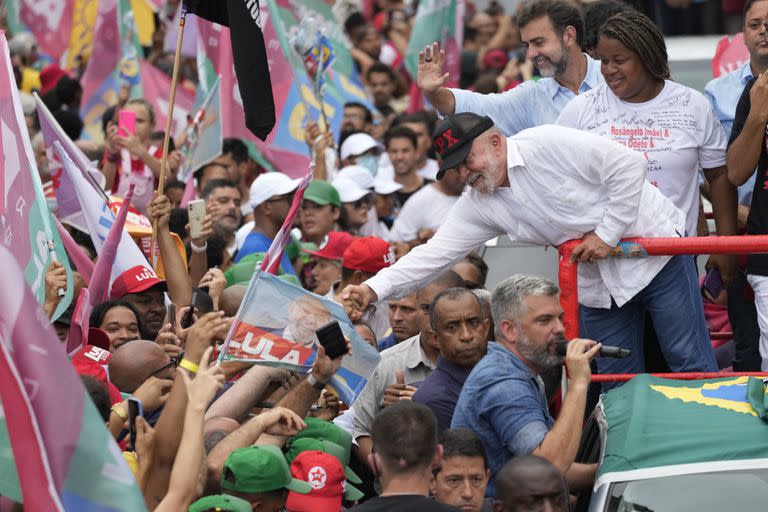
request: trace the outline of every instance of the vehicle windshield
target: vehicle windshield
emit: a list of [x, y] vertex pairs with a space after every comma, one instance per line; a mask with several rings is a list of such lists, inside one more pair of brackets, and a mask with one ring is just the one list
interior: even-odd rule
[[611, 486], [605, 512], [678, 512], [684, 510], [700, 512], [719, 512], [728, 511], [765, 510], [768, 502], [768, 469], [756, 469], [752, 470], [731, 471], [691, 474], [615, 483]]

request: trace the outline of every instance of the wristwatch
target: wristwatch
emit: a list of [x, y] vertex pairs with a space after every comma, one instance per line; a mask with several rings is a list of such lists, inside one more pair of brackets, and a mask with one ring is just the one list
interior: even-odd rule
[[311, 372], [307, 374], [307, 381], [314, 389], [319, 390], [323, 390], [327, 384], [319, 381], [313, 376]]

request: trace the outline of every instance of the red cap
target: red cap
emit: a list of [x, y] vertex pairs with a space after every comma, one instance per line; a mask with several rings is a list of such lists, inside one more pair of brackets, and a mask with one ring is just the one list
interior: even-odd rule
[[113, 404], [122, 402], [122, 396], [117, 388], [109, 381], [106, 369], [111, 355], [108, 351], [91, 345], [85, 345], [73, 355], [71, 359], [72, 364], [79, 375], [88, 375], [93, 377], [107, 386], [111, 402]]
[[328, 234], [320, 245], [318, 251], [311, 251], [305, 250], [303, 251], [309, 254], [318, 257], [331, 260], [342, 261], [345, 251], [355, 239], [352, 235], [346, 232], [329, 232]]
[[285, 507], [293, 512], [339, 512], [346, 482], [344, 469], [338, 459], [332, 455], [318, 450], [301, 452], [291, 464], [290, 469], [292, 477], [308, 482], [312, 488], [309, 494], [300, 494], [290, 490]]
[[41, 84], [40, 94], [43, 95], [53, 89], [61, 78], [67, 74], [58, 64], [51, 64], [44, 67], [40, 72], [39, 76]]
[[103, 350], [109, 351], [110, 345], [110, 341], [108, 336], [106, 332], [101, 329], [94, 327], [89, 327], [88, 336], [87, 338], [88, 344], [99, 348]]
[[384, 268], [391, 266], [395, 261], [395, 255], [389, 243], [384, 240], [377, 237], [369, 236], [354, 240], [345, 251], [343, 255], [343, 267], [352, 270], [357, 270], [367, 273], [374, 274]]
[[129, 269], [116, 278], [112, 284], [110, 298], [117, 299], [122, 297], [130, 293], [138, 293], [146, 290], [153, 286], [160, 284], [165, 285], [165, 281], [158, 278], [152, 269], [144, 265], [138, 265]]
[[489, 69], [500, 70], [504, 69], [507, 64], [509, 60], [507, 53], [500, 49], [492, 49], [487, 51], [483, 59], [484, 67]]

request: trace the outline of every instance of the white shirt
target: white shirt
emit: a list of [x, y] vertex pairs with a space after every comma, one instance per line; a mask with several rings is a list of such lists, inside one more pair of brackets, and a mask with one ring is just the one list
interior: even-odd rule
[[648, 161], [647, 180], [656, 187], [686, 214], [686, 231], [691, 237], [696, 234], [700, 198], [698, 177], [699, 169], [712, 169], [725, 165], [727, 141], [723, 129], [710, 104], [702, 94], [688, 87], [666, 80], [661, 92], [652, 100], [641, 103], [630, 103], [621, 100], [604, 84], [573, 99], [562, 111], [557, 124], [584, 130], [614, 140], [644, 155]]
[[[592, 134], [554, 125], [544, 125], [523, 131], [507, 139], [507, 160], [510, 185], [485, 196], [473, 189], [462, 195], [437, 233], [428, 243], [417, 247], [392, 266], [383, 270], [366, 282], [381, 299], [406, 295], [428, 283], [432, 277], [450, 266], [477, 245], [505, 233], [516, 243], [557, 246], [569, 240], [578, 239], [592, 230], [611, 247], [624, 237], [674, 237], [684, 235], [685, 215], [645, 179], [647, 164], [641, 155], [607, 139]], [[620, 307], [650, 283], [668, 261], [669, 256], [638, 259], [608, 258], [593, 264], [578, 265], [579, 302], [585, 306], [610, 308], [612, 297]]]
[[458, 200], [460, 196], [450, 196], [440, 191], [435, 184], [430, 184], [420, 189], [412, 196], [408, 200], [399, 212], [393, 225], [390, 235], [391, 241], [410, 241], [417, 238], [417, 234], [420, 229], [427, 228], [436, 232], [447, 216], [450, 210]]
[[255, 225], [255, 221], [249, 221], [242, 226], [236, 231], [235, 236], [235, 249], [240, 250], [246, 239], [248, 235], [253, 229]]

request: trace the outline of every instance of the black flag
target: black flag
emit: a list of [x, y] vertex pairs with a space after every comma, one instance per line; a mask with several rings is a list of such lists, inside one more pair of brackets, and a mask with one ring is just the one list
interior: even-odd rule
[[276, 121], [275, 108], [263, 34], [258, 24], [260, 13], [258, 0], [184, 0], [187, 11], [211, 22], [229, 27], [234, 65], [244, 109], [246, 126], [258, 139], [265, 140], [274, 127]]

